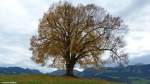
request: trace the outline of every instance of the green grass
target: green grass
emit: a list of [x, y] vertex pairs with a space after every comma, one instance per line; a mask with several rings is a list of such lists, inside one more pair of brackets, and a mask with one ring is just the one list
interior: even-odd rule
[[150, 84], [150, 80], [144, 79], [141, 78], [141, 79], [136, 80], [132, 81], [132, 84]]
[[[4, 82], [17, 82], [15, 83], [17, 84], [120, 84], [118, 83], [112, 82], [104, 80], [92, 80], [80, 78], [63, 77], [51, 77], [47, 75], [0, 75], [0, 84]], [[12, 83], [14, 84], [16, 84], [14, 83]]]

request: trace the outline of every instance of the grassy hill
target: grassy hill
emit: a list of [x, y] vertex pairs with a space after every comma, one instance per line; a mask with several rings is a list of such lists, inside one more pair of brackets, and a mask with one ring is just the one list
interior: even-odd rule
[[0, 84], [12, 82], [10, 83], [15, 84], [118, 84], [120, 83], [113, 82], [102, 80], [92, 80], [80, 78], [63, 77], [51, 77], [47, 75], [0, 75]]

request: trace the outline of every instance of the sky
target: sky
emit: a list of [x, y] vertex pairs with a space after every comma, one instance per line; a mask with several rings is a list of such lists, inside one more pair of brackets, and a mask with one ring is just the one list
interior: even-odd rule
[[[32, 55], [32, 51], [29, 51], [30, 45], [30, 39], [33, 35], [37, 33], [38, 23], [39, 25], [39, 19], [41, 19], [43, 15], [53, 3], [60, 1], [60, 0], [0, 0], [0, 67], [8, 67], [12, 66], [36, 69], [38, 69], [43, 72], [48, 72], [54, 70], [45, 66], [46, 67], [42, 67], [37, 64], [36, 64], [30, 59]], [[78, 4], [80, 3], [85, 5], [86, 4], [93, 3], [104, 8], [111, 14], [115, 16], [120, 16], [128, 26], [129, 30], [128, 34], [125, 37], [126, 45], [127, 43], [126, 49], [129, 54], [129, 64], [134, 64], [141, 63], [150, 64], [150, 36], [150, 5], [150, 0], [65, 0], [71, 2], [73, 4]]]

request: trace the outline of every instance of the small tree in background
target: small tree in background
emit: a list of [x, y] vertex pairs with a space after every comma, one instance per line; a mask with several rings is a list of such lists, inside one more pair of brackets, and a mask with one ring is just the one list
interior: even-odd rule
[[66, 75], [69, 76], [73, 76], [73, 70], [76, 63], [82, 67], [85, 67], [89, 65], [94, 65], [101, 66], [104, 62], [101, 57], [105, 57], [104, 53], [109, 53], [109, 60], [106, 61], [109, 62], [114, 62], [125, 63], [127, 60], [127, 54], [123, 51], [124, 43], [122, 39], [127, 29], [120, 17], [114, 17], [106, 12], [103, 8], [95, 6], [94, 4], [90, 4], [85, 6], [83, 5], [74, 6], [71, 4], [67, 2], [61, 2], [56, 4], [49, 8], [48, 12], [44, 14], [44, 15], [40, 22], [38, 29], [38, 35], [33, 36], [31, 40], [31, 49], [33, 53], [32, 60], [43, 65], [47, 64], [47, 60], [48, 62], [49, 58], [52, 62], [51, 66], [59, 68], [63, 68], [66, 69]]

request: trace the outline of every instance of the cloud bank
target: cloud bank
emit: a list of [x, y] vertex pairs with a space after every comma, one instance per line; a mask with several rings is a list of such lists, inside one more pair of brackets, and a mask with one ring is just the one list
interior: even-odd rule
[[[37, 30], [38, 22], [39, 24], [39, 19], [42, 18], [43, 13], [47, 11], [49, 6], [53, 3], [59, 2], [57, 1], [59, 0], [4, 0], [0, 0], [0, 52], [0, 66], [17, 66], [22, 67], [33, 68], [43, 70], [43, 68], [45, 72], [48, 71], [53, 70], [46, 67], [41, 67], [38, 65], [32, 62], [30, 58], [32, 55], [30, 51], [29, 50], [30, 44], [30, 40], [31, 36], [35, 34]], [[127, 45], [126, 47], [128, 52], [131, 59], [135, 59], [147, 55], [146, 59], [148, 58], [150, 59], [150, 52], [150, 47], [149, 42], [150, 44], [150, 37], [149, 39], [150, 33], [150, 10], [149, 12], [150, 6], [150, 0], [114, 0], [116, 1], [108, 0], [67, 0], [74, 4], [83, 3], [81, 4], [95, 3], [95, 4], [105, 8], [107, 11], [116, 16], [120, 16], [122, 17], [129, 28], [129, 32], [125, 38]], [[137, 60], [134, 63], [142, 62]], [[145, 62], [150, 63], [146, 60]], [[65, 0], [60, 0], [63, 1]]]

